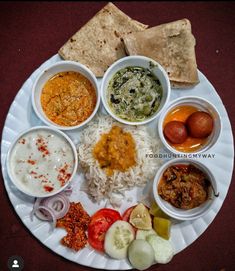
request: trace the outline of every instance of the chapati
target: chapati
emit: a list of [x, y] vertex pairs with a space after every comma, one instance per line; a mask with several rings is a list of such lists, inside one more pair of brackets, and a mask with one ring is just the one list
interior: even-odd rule
[[103, 76], [104, 73], [110, 65], [120, 58], [126, 56], [126, 54], [123, 41], [121, 39], [122, 36], [126, 34], [146, 29], [148, 26], [132, 19], [120, 10], [112, 3], [109, 3], [103, 8], [91, 19], [77, 32], [59, 49], [59, 54], [63, 59], [77, 61], [83, 64], [92, 70], [97, 77]]
[[181, 88], [189, 87], [199, 82], [195, 52], [195, 48], [196, 42], [191, 30], [191, 24], [188, 18], [153, 27], [140, 32], [127, 34], [123, 38], [126, 50], [129, 55], [141, 55], [149, 57], [155, 60], [163, 66], [168, 74], [172, 87]]

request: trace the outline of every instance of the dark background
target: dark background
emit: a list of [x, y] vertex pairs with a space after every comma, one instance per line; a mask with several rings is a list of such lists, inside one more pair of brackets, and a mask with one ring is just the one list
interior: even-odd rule
[[[108, 2], [38, 2], [34, 3], [26, 2], [1, 2], [0, 7], [0, 124], [1, 132], [9, 107], [18, 91], [24, 82], [39, 65], [56, 53], [69, 37], [91, 18], [94, 14]], [[151, 26], [187, 17], [192, 22], [192, 29], [197, 41], [196, 51], [198, 67], [212, 83], [221, 97], [229, 115], [230, 120], [234, 127], [235, 113], [234, 98], [235, 89], [234, 85], [235, 73], [235, 2], [222, 2], [114, 2], [120, 9], [133, 18]], [[168, 271], [182, 270], [187, 271], [235, 271], [235, 220], [234, 216], [235, 204], [234, 196], [235, 192], [234, 180], [232, 180], [229, 192], [220, 211], [213, 222], [200, 238], [196, 240], [193, 244], [179, 254], [167, 265], [154, 265], [149, 270]], [[4, 187], [3, 180], [1, 175], [0, 194], [1, 192], [0, 216], [0, 270], [7, 271], [7, 259], [11, 256], [17, 254], [23, 257], [26, 271], [94, 270], [68, 261], [52, 252], [35, 239], [23, 225], [11, 205]]]

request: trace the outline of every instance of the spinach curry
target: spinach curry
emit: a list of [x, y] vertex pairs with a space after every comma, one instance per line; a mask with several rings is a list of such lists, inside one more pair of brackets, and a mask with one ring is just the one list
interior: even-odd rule
[[141, 67], [135, 66], [124, 68], [115, 73], [113, 77], [110, 81], [108, 87], [108, 97], [107, 97], [109, 105], [113, 113], [122, 119], [134, 122], [142, 121], [152, 116], [159, 108], [162, 97], [162, 88], [161, 84], [159, 80], [149, 69]]

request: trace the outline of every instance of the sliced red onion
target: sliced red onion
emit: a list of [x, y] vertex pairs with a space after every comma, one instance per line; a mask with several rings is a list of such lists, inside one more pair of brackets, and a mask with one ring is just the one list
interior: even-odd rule
[[44, 206], [40, 206], [40, 204], [42, 200], [38, 198], [35, 202], [35, 204], [32, 211], [31, 212], [31, 218], [33, 221], [33, 216], [35, 215], [40, 219], [46, 221], [51, 221], [52, 219], [52, 214], [51, 216], [52, 210], [48, 209], [50, 208], [44, 207], [47, 209], [42, 208], [40, 208]]
[[40, 219], [46, 221], [52, 221], [55, 228], [56, 224], [56, 220], [61, 218], [65, 216], [69, 209], [70, 205], [70, 203], [68, 197], [64, 194], [66, 193], [61, 193], [54, 196], [45, 198], [37, 198], [34, 204], [33, 210], [32, 210], [30, 214], [31, 220], [33, 220], [33, 216], [34, 214]]
[[65, 215], [68, 211], [70, 206], [70, 203], [67, 197], [63, 194], [58, 194], [58, 195], [51, 197], [46, 198], [41, 202], [41, 206], [44, 206], [52, 210], [57, 220], [58, 219], [59, 219], [65, 216]]
[[[51, 217], [49, 218], [51, 219], [46, 219], [50, 221], [51, 220], [52, 220], [52, 224], [53, 230], [56, 226], [56, 218], [52, 210], [49, 210], [51, 209], [43, 206], [39, 206], [35, 213], [35, 214], [39, 219], [38, 214], [40, 213], [42, 214], [41, 210], [42, 211], [44, 212], [42, 213], [47, 213], [47, 217]], [[49, 213], [49, 216], [48, 215]]]
[[38, 206], [38, 207], [35, 211], [35, 215], [40, 219], [46, 221], [52, 221], [52, 215], [51, 215], [53, 212], [50, 208], [42, 206]]
[[67, 196], [69, 197], [72, 193], [72, 186], [70, 185], [68, 185], [64, 190], [62, 193], [63, 193]]
[[38, 209], [38, 208], [40, 204], [42, 199], [40, 198], [36, 198], [33, 208], [33, 209], [30, 214], [31, 221], [33, 221], [33, 217], [35, 213], [36, 209]]

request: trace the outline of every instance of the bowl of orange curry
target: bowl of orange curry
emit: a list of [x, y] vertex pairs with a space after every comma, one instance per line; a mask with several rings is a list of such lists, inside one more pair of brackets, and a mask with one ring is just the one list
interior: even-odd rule
[[215, 145], [221, 133], [221, 121], [220, 116], [215, 106], [203, 98], [192, 96], [179, 98], [170, 103], [168, 107], [161, 115], [159, 119], [158, 126], [159, 137], [166, 148], [172, 152], [178, 154], [195, 154], [207, 151]]
[[99, 107], [100, 101], [100, 97], [97, 80], [94, 74], [86, 67], [78, 62], [68, 61], [59, 61], [43, 70], [34, 83], [32, 91], [32, 102], [35, 113], [45, 124], [61, 130], [73, 130], [85, 125], [94, 117]]
[[159, 207], [169, 216], [178, 220], [191, 220], [196, 219], [202, 216], [211, 209], [216, 199], [219, 195], [217, 189], [216, 180], [209, 168], [197, 160], [177, 158], [167, 162], [160, 168], [155, 177], [153, 184], [153, 192], [154, 198]]

